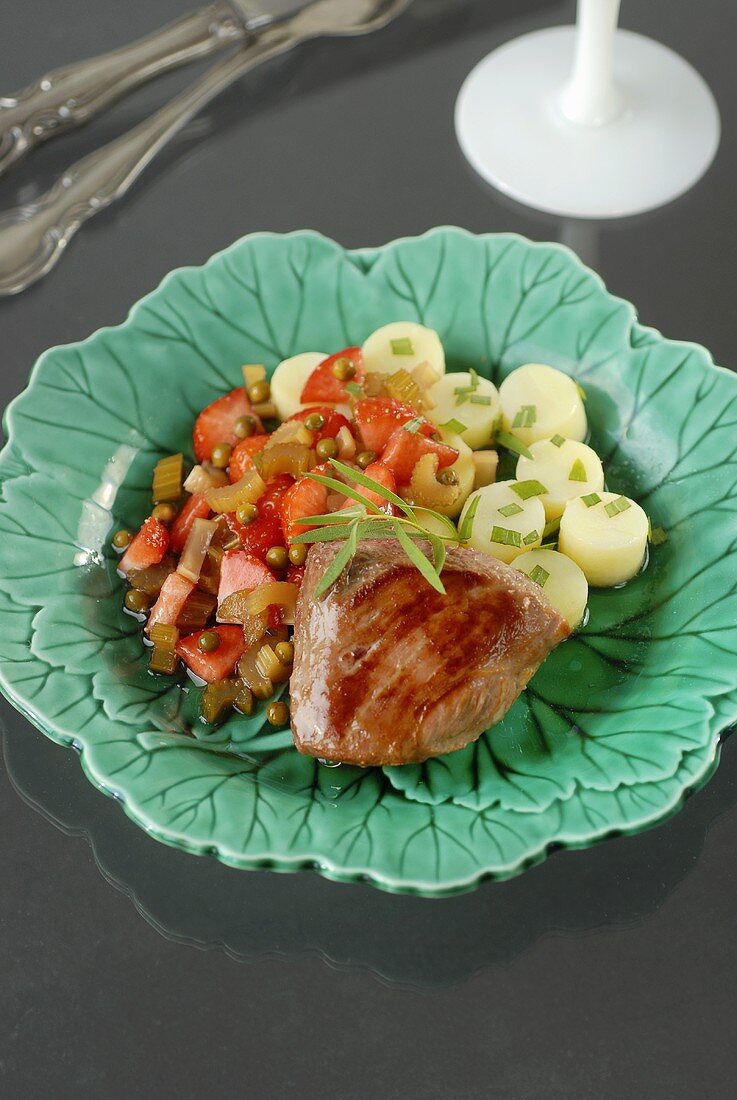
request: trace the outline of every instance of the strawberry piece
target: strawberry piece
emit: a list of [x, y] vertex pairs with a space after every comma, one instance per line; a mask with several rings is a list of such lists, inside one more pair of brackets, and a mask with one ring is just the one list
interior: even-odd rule
[[355, 373], [351, 381], [361, 385], [364, 377], [363, 359], [361, 347], [353, 346], [344, 349], [322, 361], [309, 376], [301, 394], [300, 400], [302, 404], [316, 403], [338, 404], [347, 402], [350, 398], [350, 394], [345, 388], [345, 384], [333, 374], [333, 366], [340, 359], [346, 358], [355, 366]]
[[207, 519], [212, 512], [203, 494], [193, 494], [185, 503], [178, 514], [171, 528], [171, 548], [174, 553], [180, 554], [185, 544], [194, 522], [198, 518]]
[[239, 441], [232, 451], [228, 471], [230, 482], [234, 483], [240, 480], [245, 473], [256, 468], [252, 456], [264, 449], [269, 437], [267, 433], [258, 433]]
[[302, 566], [290, 565], [287, 570], [286, 576], [286, 580], [300, 588], [303, 581], [306, 567]]
[[351, 424], [347, 418], [328, 406], [318, 406], [304, 409], [290, 418], [304, 422], [311, 414], [318, 413], [322, 415], [325, 422], [322, 429], [314, 433], [314, 440], [315, 444], [325, 438], [335, 438], [342, 427], [346, 427], [353, 434]]
[[228, 513], [225, 518], [231, 530], [240, 538], [243, 548], [249, 553], [261, 559], [265, 557], [266, 552], [274, 546], [283, 545], [284, 541], [281, 518], [281, 502], [287, 492], [294, 483], [293, 477], [285, 474], [271, 478], [267, 484], [267, 490], [257, 502], [259, 516], [248, 525], [241, 524], [234, 513]]
[[[364, 471], [365, 475], [377, 482], [385, 488], [392, 492], [396, 492], [396, 481], [393, 471], [382, 461], [371, 463]], [[368, 499], [388, 514], [393, 515], [396, 511], [396, 506], [377, 493], [359, 484], [356, 488]]]
[[254, 416], [250, 402], [244, 388], [239, 386], [206, 407], [196, 419], [193, 431], [193, 442], [195, 454], [199, 463], [210, 460], [213, 448], [219, 443], [227, 443], [234, 447], [238, 441], [233, 431], [235, 423], [239, 418], [248, 415]]
[[205, 653], [198, 648], [198, 640], [205, 631], [199, 631], [181, 639], [176, 646], [176, 651], [191, 671], [207, 682], [211, 683], [229, 676], [246, 648], [242, 626], [232, 625], [218, 625], [210, 630], [216, 631], [220, 638], [220, 644], [213, 652]]
[[165, 525], [152, 517], [148, 517], [130, 544], [118, 565], [119, 570], [126, 574], [146, 569], [161, 562], [169, 547], [170, 541], [170, 534]]
[[263, 562], [256, 557], [241, 550], [230, 550], [223, 555], [221, 566], [220, 581], [218, 593], [218, 606], [234, 592], [243, 591], [252, 591], [263, 584], [272, 582], [276, 579], [274, 575]]
[[173, 572], [165, 579], [156, 602], [151, 610], [146, 627], [146, 633], [149, 634], [152, 627], [158, 623], [175, 626], [186, 601], [196, 587], [194, 583], [179, 573]]
[[421, 457], [429, 453], [437, 456], [439, 470], [451, 465], [459, 458], [459, 452], [454, 448], [416, 433], [399, 428], [393, 432], [381, 456], [381, 463], [392, 471], [397, 483], [408, 486], [415, 466]]
[[[304, 525], [298, 522], [304, 516], [324, 514], [328, 507], [328, 491], [327, 487], [307, 477], [302, 477], [295, 482], [285, 495], [282, 503], [281, 518], [284, 539], [287, 543], [296, 536], [310, 529], [310, 525]], [[323, 474], [334, 474], [332, 467], [324, 464], [315, 468], [313, 472]]]
[[[365, 448], [378, 454], [382, 452], [393, 432], [399, 427], [416, 418], [418, 414], [413, 407], [390, 398], [376, 398], [359, 399], [354, 408], [354, 418]], [[423, 436], [429, 436], [437, 430], [429, 421], [423, 419], [419, 429]]]

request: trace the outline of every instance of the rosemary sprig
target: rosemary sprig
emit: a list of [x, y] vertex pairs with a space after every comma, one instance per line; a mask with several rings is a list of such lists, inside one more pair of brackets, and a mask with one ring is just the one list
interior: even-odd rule
[[[337, 541], [343, 544], [318, 584], [315, 593], [318, 597], [328, 590], [352, 561], [359, 542], [368, 539], [392, 539], [397, 541], [423, 577], [437, 591], [445, 595], [445, 589], [440, 576], [446, 560], [446, 544], [459, 545], [468, 538], [468, 534], [459, 535], [451, 521], [433, 510], [423, 506], [416, 511], [399, 496], [368, 475], [332, 458], [330, 464], [345, 482], [325, 475], [311, 473], [307, 476], [330, 489], [339, 492], [355, 502], [355, 506], [335, 512], [302, 517], [299, 523], [313, 527], [291, 540], [298, 545]], [[399, 516], [385, 514], [367, 495], [349, 485], [346, 481], [351, 481], [397, 507], [403, 513]], [[437, 520], [446, 527], [448, 534], [438, 535], [425, 529], [418, 514]], [[432, 559], [428, 558], [416, 543], [418, 539], [430, 543]]]

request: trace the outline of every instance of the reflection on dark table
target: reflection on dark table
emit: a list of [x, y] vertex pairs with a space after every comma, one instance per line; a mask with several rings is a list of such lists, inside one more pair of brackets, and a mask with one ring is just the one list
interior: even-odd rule
[[[309, 874], [241, 873], [152, 841], [83, 778], [76, 755], [49, 743], [3, 702], [5, 765], [0, 771], [0, 1097], [19, 1098], [261, 1096], [596, 1098], [732, 1098], [737, 1062], [732, 1034], [737, 1001], [736, 741], [726, 741], [717, 775], [670, 822], [645, 834], [555, 856], [518, 878], [443, 901], [390, 896], [361, 885], [336, 885]], [[573, 19], [573, 0], [419, 0], [380, 39], [314, 44], [230, 90], [156, 159], [125, 200], [84, 228], [53, 275], [19, 298], [0, 302], [0, 406], [21, 389], [33, 360], [45, 348], [115, 322], [173, 266], [200, 262], [244, 232], [313, 227], [349, 246], [374, 244], [444, 223], [564, 241], [597, 267], [612, 291], [637, 303], [642, 321], [673, 337], [703, 342], [727, 366], [734, 365], [737, 324], [734, 275], [737, 70], [732, 62], [737, 14], [718, 0], [623, 3], [622, 25], [657, 37], [686, 56], [709, 80], [722, 109], [724, 136], [713, 169], [688, 196], [654, 214], [618, 223], [562, 223], [505, 201], [476, 179], [456, 147], [452, 123], [454, 97], [468, 70], [494, 46], [529, 29]], [[2, 10], [2, 92], [10, 92], [47, 69], [125, 42], [185, 10], [179, 0], [128, 3], [30, 0]], [[0, 210], [37, 195], [70, 163], [132, 125], [193, 78], [198, 67], [160, 79], [87, 128], [47, 145], [0, 183]], [[19, 794], [66, 831], [90, 840], [68, 837], [24, 805]], [[246, 964], [237, 966], [222, 950], [194, 951], [186, 944], [219, 945]], [[128, 898], [102, 881], [99, 868]]]

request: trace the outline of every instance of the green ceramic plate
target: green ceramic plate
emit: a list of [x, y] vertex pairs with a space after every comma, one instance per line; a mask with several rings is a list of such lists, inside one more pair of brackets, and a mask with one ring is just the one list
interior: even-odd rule
[[[583, 846], [608, 835], [640, 829], [666, 817], [714, 769], [720, 736], [737, 717], [737, 377], [716, 367], [700, 346], [671, 342], [636, 322], [633, 307], [614, 297], [568, 250], [507, 235], [478, 236], [442, 228], [420, 238], [350, 253], [313, 232], [245, 237], [201, 268], [176, 271], [117, 328], [101, 330], [80, 344], [52, 349], [36, 364], [29, 387], [7, 411], [8, 445], [0, 458], [0, 686], [17, 708], [54, 740], [76, 747], [90, 780], [121, 801], [127, 813], [158, 839], [242, 868], [314, 869], [341, 881], [365, 878], [384, 889], [437, 895], [470, 888], [483, 878], [512, 875], [559, 846]], [[263, 715], [234, 718], [212, 735], [196, 722], [196, 693], [148, 677], [136, 624], [121, 612], [121, 587], [108, 546], [111, 529], [145, 516], [152, 463], [162, 454], [189, 447], [192, 418], [215, 395], [237, 384], [243, 361], [276, 362], [301, 350], [357, 344], [378, 325], [401, 318], [420, 320], [441, 332], [451, 370], [474, 366], [495, 381], [522, 363], [540, 359], [573, 374], [585, 384], [594, 445], [604, 459], [610, 485], [638, 499], [670, 538], [652, 552], [649, 568], [625, 589], [593, 593], [587, 629], [554, 652], [502, 723], [464, 751], [420, 766], [392, 769], [328, 768], [296, 753], [289, 734], [263, 727]]]

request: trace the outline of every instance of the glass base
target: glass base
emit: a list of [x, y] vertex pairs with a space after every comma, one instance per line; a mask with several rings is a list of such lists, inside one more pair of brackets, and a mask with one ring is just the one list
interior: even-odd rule
[[556, 214], [582, 218], [624, 217], [659, 207], [687, 191], [705, 173], [719, 146], [720, 122], [717, 104], [706, 82], [686, 60], [658, 42], [627, 31], [617, 30], [614, 45], [614, 78], [624, 97], [620, 115], [605, 124], [591, 127], [567, 121], [560, 108], [560, 95], [570, 76], [573, 63], [576, 29], [571, 26], [537, 31], [507, 43], [484, 58], [467, 76], [456, 102], [455, 123], [460, 148], [476, 171], [499, 190], [530, 207]]

